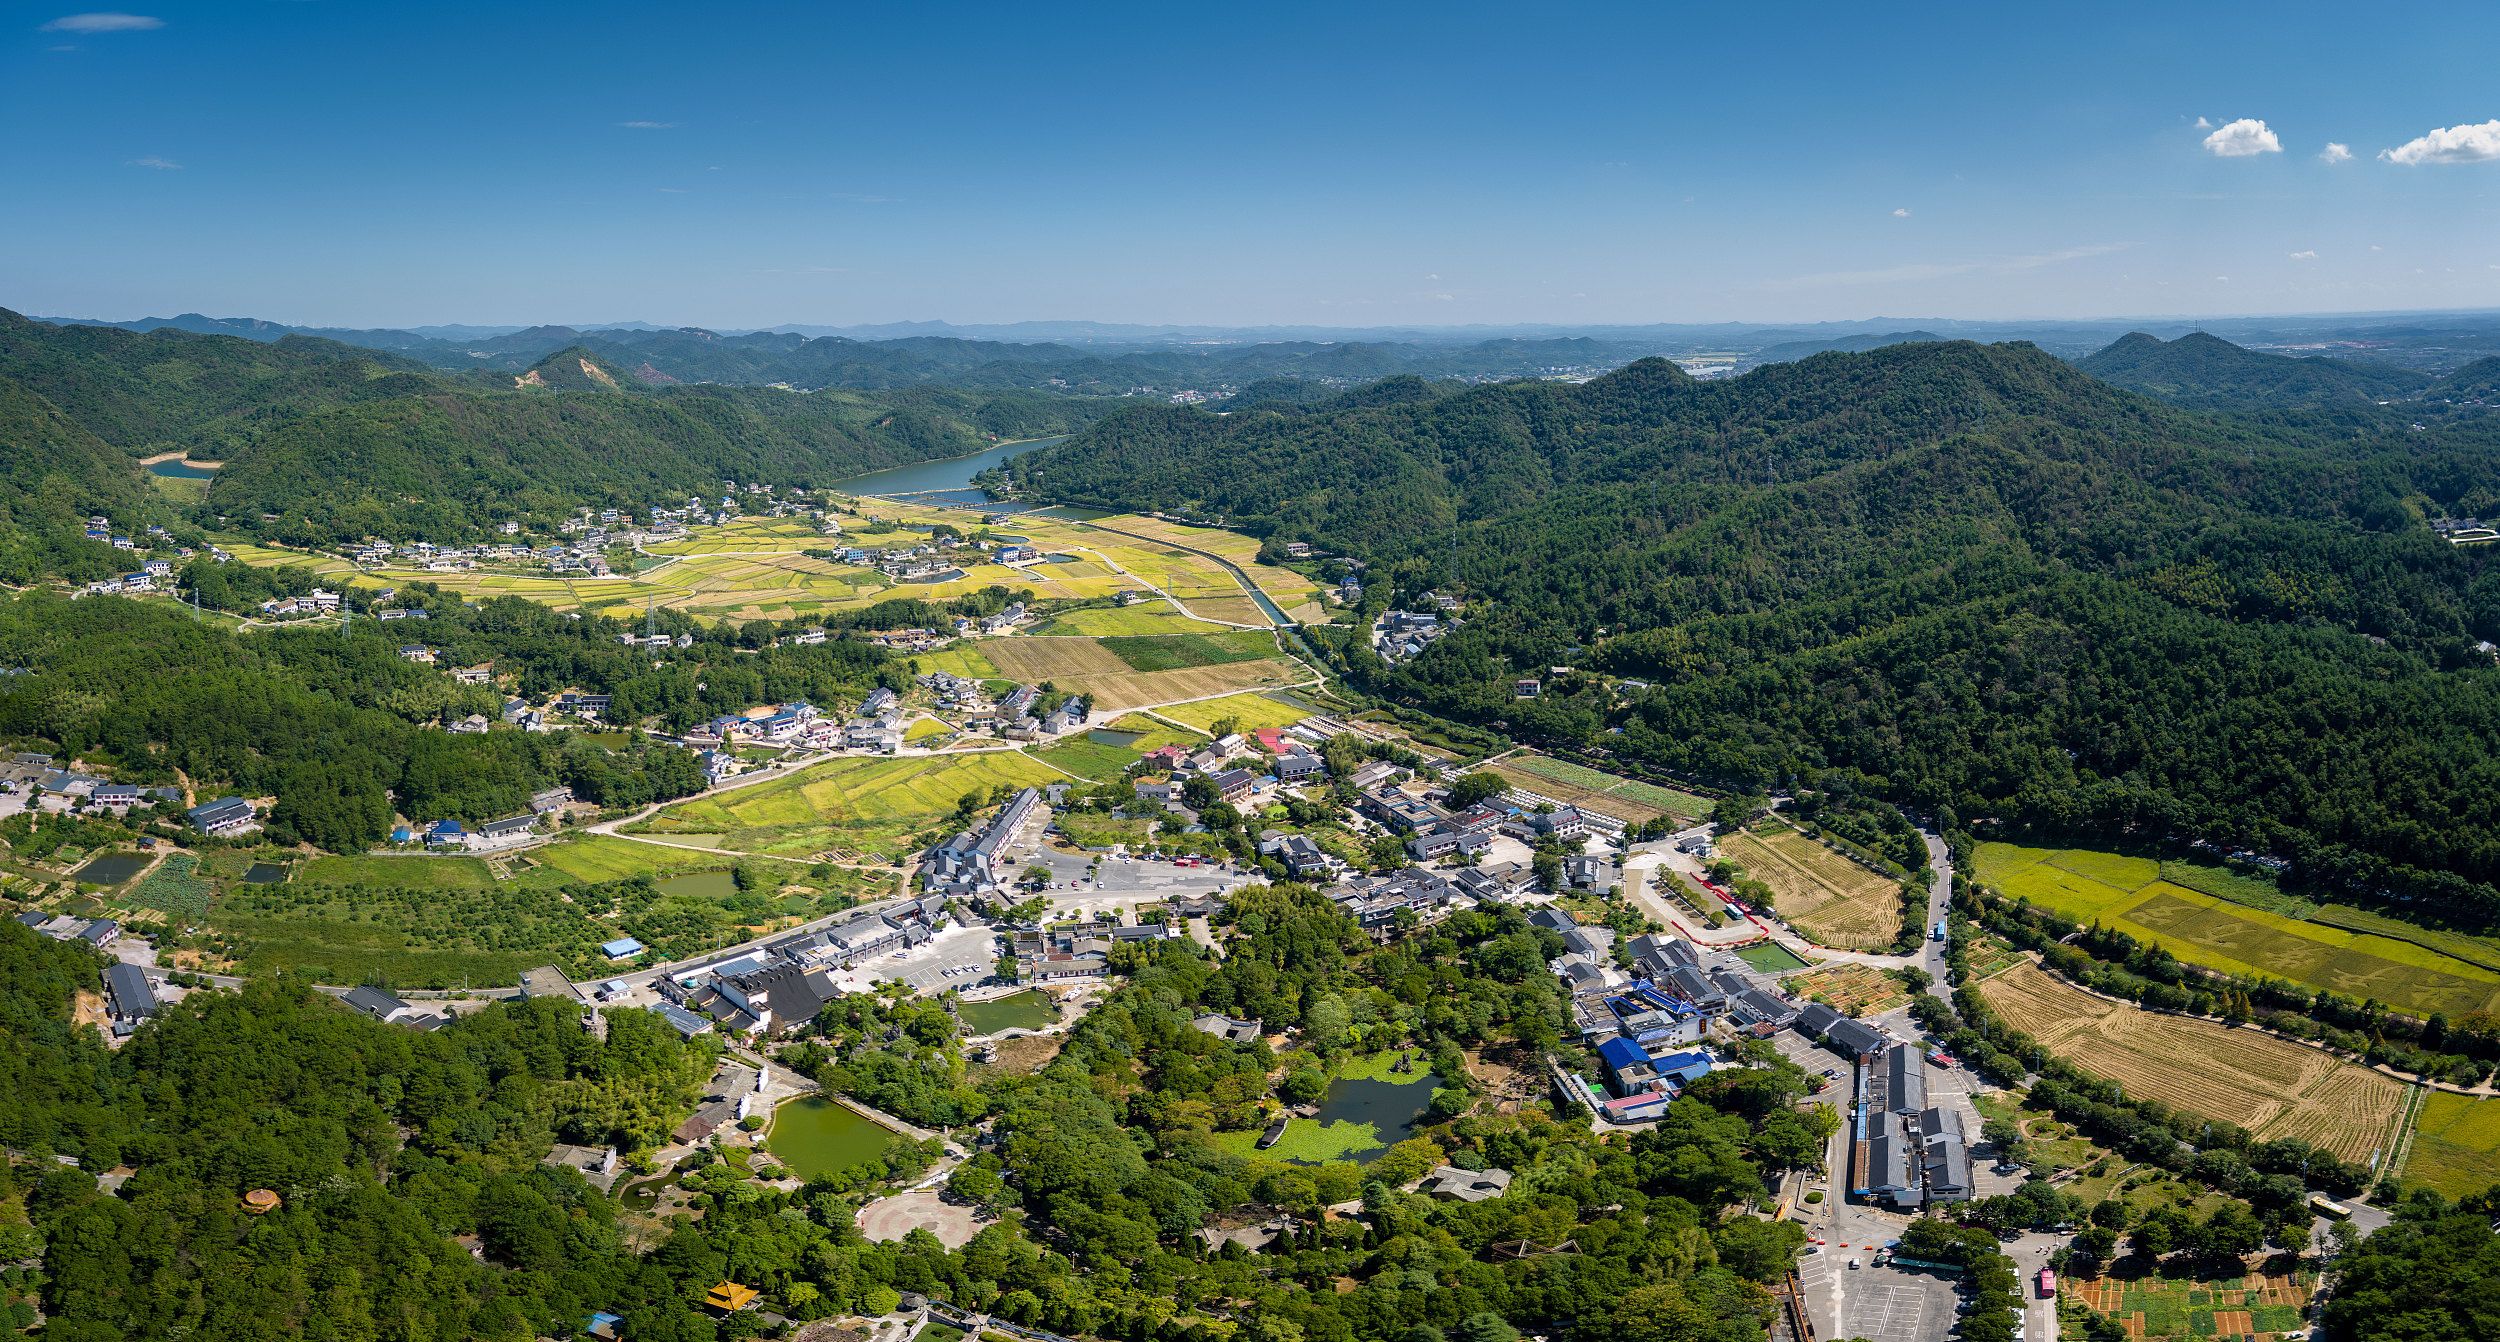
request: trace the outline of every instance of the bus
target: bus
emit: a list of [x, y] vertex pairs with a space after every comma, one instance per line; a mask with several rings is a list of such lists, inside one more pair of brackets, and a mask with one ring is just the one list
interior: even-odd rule
[[1946, 923], [1938, 920], [1930, 931], [1931, 940], [1941, 942], [1947, 939], [1948, 931]]
[[2350, 1208], [2321, 1194], [2312, 1194], [2308, 1201], [2314, 1214], [2327, 1219], [2337, 1221], [2348, 1220], [2352, 1213]]
[[2054, 1299], [2056, 1292], [2056, 1278], [2053, 1270], [2045, 1267], [2039, 1271], [2036, 1283], [2038, 1296], [2042, 1299]]

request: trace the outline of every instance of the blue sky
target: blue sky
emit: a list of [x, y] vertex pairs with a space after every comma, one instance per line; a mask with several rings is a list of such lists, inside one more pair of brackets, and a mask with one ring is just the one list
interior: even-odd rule
[[1224, 5], [454, 4], [247, 0], [98, 11], [4, 2], [0, 26], [0, 307], [120, 318], [192, 310], [314, 324], [648, 320], [707, 325], [1049, 319], [1341, 325], [2223, 314], [2500, 306], [2500, 6], [2191, 6], [1720, 6]]

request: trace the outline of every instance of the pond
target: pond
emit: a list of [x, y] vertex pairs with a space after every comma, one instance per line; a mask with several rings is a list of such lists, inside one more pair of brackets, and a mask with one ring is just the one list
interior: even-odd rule
[[892, 468], [832, 482], [830, 488], [846, 494], [890, 496], [944, 494], [954, 496], [926, 501], [976, 504], [990, 500], [986, 492], [970, 485], [974, 476], [1021, 453], [1062, 441], [1060, 437], [1007, 443], [971, 455]]
[[657, 882], [657, 888], [661, 894], [710, 899], [722, 899], [737, 893], [738, 888], [733, 874], [728, 871], [702, 871], [667, 877]]
[[899, 1135], [864, 1117], [847, 1106], [823, 1097], [811, 1096], [786, 1102], [776, 1110], [764, 1144], [793, 1173], [805, 1179], [855, 1168], [880, 1156]]
[[[1397, 1143], [1414, 1135], [1418, 1120], [1425, 1114], [1438, 1080], [1426, 1073], [1389, 1080], [1343, 1076], [1331, 1081], [1314, 1117], [1293, 1119], [1281, 1140], [1268, 1150], [1250, 1152], [1270, 1158], [1308, 1164], [1341, 1159], [1366, 1164]], [[1256, 1133], [1242, 1133], [1240, 1139], [1255, 1138]]]
[[1130, 747], [1145, 738], [1146, 733], [1108, 728], [1093, 728], [1086, 733], [1086, 739], [1093, 743], [1122, 748]]
[[1048, 995], [1037, 990], [1028, 990], [995, 1000], [958, 1004], [957, 1014], [971, 1033], [981, 1035], [1017, 1028], [1037, 1030], [1057, 1020], [1057, 1010]]
[[76, 882], [101, 885], [120, 885], [135, 876], [149, 864], [150, 859], [143, 855], [127, 853], [111, 853], [94, 858], [73, 872], [72, 879]]
[[247, 869], [242, 878], [248, 884], [268, 885], [281, 883], [285, 880], [288, 869], [287, 865], [264, 862], [256, 862]]
[[1767, 941], [1741, 948], [1736, 952], [1739, 958], [1756, 970], [1768, 974], [1779, 974], [1807, 967], [1808, 962], [1777, 943]]
[[185, 479], [211, 479], [215, 477], [218, 467], [214, 465], [197, 465], [177, 459], [170, 459], [151, 464], [147, 469], [150, 474], [161, 477]]

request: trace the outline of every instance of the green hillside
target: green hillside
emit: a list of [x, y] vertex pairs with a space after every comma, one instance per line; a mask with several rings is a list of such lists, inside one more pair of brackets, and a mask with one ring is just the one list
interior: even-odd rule
[[[59, 442], [65, 485], [36, 491], [53, 513], [107, 511], [127, 526], [140, 494], [130, 458], [174, 450], [227, 463], [209, 488], [204, 512], [242, 529], [309, 545], [369, 535], [447, 539], [502, 519], [559, 517], [581, 506], [635, 506], [718, 488], [723, 480], [805, 486], [887, 466], [973, 452], [1000, 438], [1066, 433], [1098, 415], [1091, 402], [1024, 391], [973, 392], [929, 388], [804, 394], [759, 387], [673, 386], [576, 344], [547, 356], [524, 375], [436, 373], [393, 356], [293, 335], [273, 343], [166, 328], [142, 334], [111, 328], [48, 325], [0, 311], [0, 443]], [[29, 477], [19, 463], [0, 476], [0, 492]]]
[[[1653, 360], [1581, 386], [1512, 383], [1420, 402], [1233, 415], [1140, 407], [1012, 466], [1028, 494], [1089, 504], [1213, 515], [1368, 558], [1375, 604], [1452, 581], [1469, 602], [1467, 627], [1410, 665], [1385, 667], [1354, 636], [1322, 630], [1357, 682], [1445, 713], [1754, 790], [1828, 775], [1920, 804], [2040, 822], [2224, 839], [2301, 856], [2329, 878], [2405, 882], [2479, 905], [2500, 870], [2500, 676], [2470, 643], [2500, 636], [2500, 583], [2482, 552], [2450, 550], [2419, 527], [2418, 513], [2485, 506], [2491, 445], [2467, 429], [2363, 438], [2186, 413], [2108, 386], [2029, 346], [1943, 343], [1820, 356], [1706, 384]], [[1513, 676], [1568, 660], [1656, 686], [1623, 700], [1588, 677], [1566, 678], [1533, 702], [1512, 698]]]
[[2431, 381], [2426, 375], [2394, 367], [2327, 358], [2296, 358], [2249, 350], [2214, 336], [2195, 332], [2168, 342], [2135, 332], [2076, 362], [2076, 366], [2109, 383], [2182, 405], [2211, 409], [2275, 409], [2318, 404], [2364, 404], [2418, 393]]

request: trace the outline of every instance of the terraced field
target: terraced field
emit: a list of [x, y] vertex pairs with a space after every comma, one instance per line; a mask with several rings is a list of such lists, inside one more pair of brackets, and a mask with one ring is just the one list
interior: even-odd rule
[[785, 777], [666, 808], [642, 829], [656, 837], [705, 835], [714, 840], [709, 846], [795, 857], [831, 856], [888, 860], [913, 851], [915, 836], [947, 819], [964, 793], [1000, 786], [1038, 786], [1067, 777], [1021, 752], [986, 752], [882, 759], [841, 758], [792, 773]]
[[2261, 1138], [2299, 1138], [2355, 1163], [2367, 1163], [2373, 1152], [2391, 1150], [2409, 1087], [2391, 1077], [2252, 1029], [2235, 1029], [2213, 1022], [2161, 1015], [2083, 992], [2026, 961], [1979, 983], [1977, 991], [2005, 1020], [2072, 1064], [2122, 1086], [2132, 1098], [2158, 1101], [2179, 1111], [2239, 1125]]
[[1773, 822], [1725, 836], [1718, 844], [1720, 854], [1771, 889], [1775, 911], [1802, 933], [1820, 944], [1858, 950], [1880, 950], [1892, 944], [1902, 931], [1899, 881], [1859, 864], [1786, 826]]
[[[2325, 905], [2302, 919], [2215, 896], [2163, 878], [2163, 863], [2081, 850], [2046, 850], [1991, 843], [1980, 845], [1974, 865], [1980, 883], [2080, 922], [2094, 921], [2164, 947], [2183, 961], [2241, 974], [2276, 978], [2361, 999], [2375, 999], [2412, 1014], [2446, 1013], [2452, 1017], [2500, 1008], [2500, 970], [2435, 948], [2444, 938], [2380, 917]], [[2460, 952], [2480, 948], [2461, 939], [2451, 939]]]

